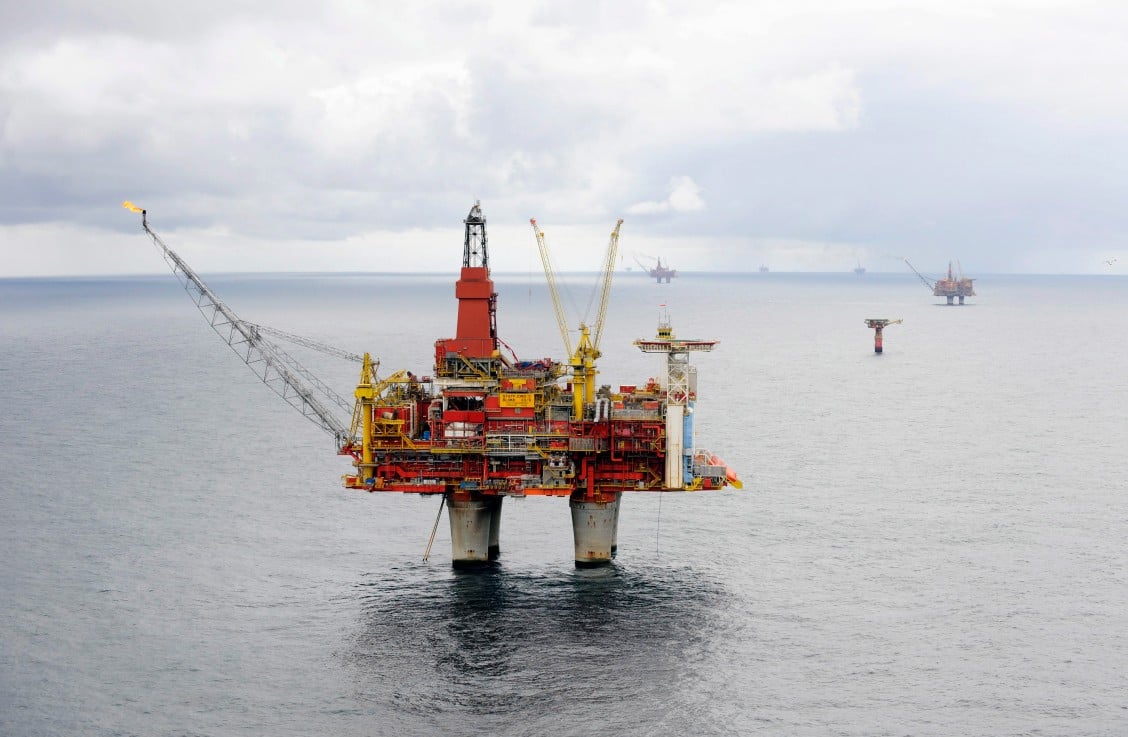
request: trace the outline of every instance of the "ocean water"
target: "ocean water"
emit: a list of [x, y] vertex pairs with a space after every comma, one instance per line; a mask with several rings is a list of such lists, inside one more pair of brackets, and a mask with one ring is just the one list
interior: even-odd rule
[[[350, 469], [327, 435], [269, 392], [212, 331], [171, 275], [131, 278], [0, 280], [0, 734], [7, 735], [865, 735], [1120, 735], [1128, 733], [1128, 460], [1128, 282], [1122, 277], [980, 276], [977, 297], [962, 307], [943, 306], [911, 274], [773, 275], [683, 275], [668, 285], [618, 274], [602, 346], [601, 383], [641, 383], [661, 367], [629, 342], [652, 334], [665, 304], [679, 336], [720, 338], [716, 352], [698, 355], [697, 440], [740, 471], [745, 489], [695, 494], [633, 494], [623, 499], [617, 563], [603, 570], [575, 570], [567, 501], [531, 498], [504, 502], [501, 564], [486, 573], [452, 572], [445, 518], [429, 562], [422, 561], [438, 500], [344, 491], [339, 477]], [[206, 279], [242, 318], [380, 357], [383, 369], [430, 373], [434, 339], [453, 335], [456, 309], [452, 275], [227, 275]], [[499, 333], [522, 359], [563, 354], [541, 276], [497, 275]], [[346, 397], [356, 383], [357, 367], [295, 347], [293, 353]], [[572, 315], [591, 311], [593, 276], [562, 277]], [[874, 355], [868, 317], [904, 318], [885, 332], [885, 354]]]

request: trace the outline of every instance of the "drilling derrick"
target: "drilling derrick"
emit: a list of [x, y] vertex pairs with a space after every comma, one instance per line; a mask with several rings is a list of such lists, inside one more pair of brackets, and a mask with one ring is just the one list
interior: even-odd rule
[[479, 204], [475, 203], [464, 222], [465, 229], [463, 261], [460, 276], [455, 286], [455, 295], [458, 300], [458, 310], [456, 338], [436, 341], [435, 373], [439, 376], [461, 375], [466, 372], [496, 374], [495, 362], [499, 355], [496, 322], [496, 296], [489, 269], [486, 221], [482, 215]]

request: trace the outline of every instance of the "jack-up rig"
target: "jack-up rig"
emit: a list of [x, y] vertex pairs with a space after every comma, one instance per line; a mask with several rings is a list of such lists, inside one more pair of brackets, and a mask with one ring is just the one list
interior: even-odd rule
[[905, 262], [909, 267], [922, 281], [928, 288], [933, 289], [933, 296], [944, 296], [948, 305], [954, 304], [954, 299], [958, 298], [958, 304], [963, 306], [965, 297], [976, 296], [973, 286], [974, 279], [964, 277], [962, 271], [957, 275], [953, 274], [952, 265], [949, 261], [947, 277], [936, 280], [930, 280], [915, 269], [906, 257]]
[[362, 363], [350, 423], [345, 424], [305, 382], [313, 385], [341, 408], [348, 405], [268, 338], [267, 334], [324, 349], [322, 344], [241, 320], [149, 226], [145, 211], [127, 202], [124, 206], [142, 215], [142, 225], [211, 325], [266, 384], [335, 438], [338, 454], [351, 457], [357, 473], [344, 476], [347, 489], [440, 496], [448, 511], [454, 567], [479, 567], [499, 558], [502, 501], [507, 497], [545, 496], [569, 497], [577, 567], [607, 565], [615, 555], [620, 504], [622, 493], [712, 490], [743, 486], [734, 472], [713, 453], [695, 447], [693, 414], [696, 397], [696, 369], [687, 362], [690, 351], [711, 351], [718, 341], [676, 338], [667, 317], [660, 320], [656, 337], [634, 341], [641, 351], [666, 354], [666, 376], [640, 385], [596, 386], [596, 369], [622, 220], [613, 229], [601, 275], [601, 296], [593, 325], [580, 324], [578, 345], [572, 346], [543, 232], [532, 221], [559, 328], [570, 358], [564, 363], [547, 358], [529, 361], [503, 356], [496, 321], [497, 296], [490, 276], [486, 221], [477, 202], [467, 215], [461, 273], [455, 287], [458, 309], [456, 336], [435, 342], [433, 375], [420, 377], [403, 369], [380, 379], [372, 356], [335, 352]]

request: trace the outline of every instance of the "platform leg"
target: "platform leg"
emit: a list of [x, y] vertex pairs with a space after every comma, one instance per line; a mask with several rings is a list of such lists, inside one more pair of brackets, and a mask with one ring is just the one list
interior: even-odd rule
[[963, 305], [965, 304], [964, 300], [964, 296], [960, 295], [958, 298], [959, 305]]
[[593, 502], [571, 499], [569, 504], [571, 512], [575, 547], [575, 564], [577, 568], [595, 567], [609, 564], [617, 549], [617, 532], [619, 509], [621, 495], [615, 493], [613, 501], [601, 502]]
[[499, 546], [501, 514], [503, 497], [499, 496], [489, 500], [492, 504], [490, 511], [490, 519], [488, 549], [488, 559], [491, 561], [497, 560], [500, 555], [500, 544]]
[[953, 302], [953, 296], [947, 296], [946, 298], [947, 300], [947, 304], [952, 306]]
[[614, 503], [611, 548], [611, 557], [615, 558], [617, 554], [617, 537], [621, 496], [620, 494]]
[[488, 499], [456, 500], [451, 498], [448, 503], [448, 516], [450, 521], [452, 552], [452, 565], [456, 568], [479, 567], [488, 565], [490, 540], [495, 517], [500, 518], [500, 500]]

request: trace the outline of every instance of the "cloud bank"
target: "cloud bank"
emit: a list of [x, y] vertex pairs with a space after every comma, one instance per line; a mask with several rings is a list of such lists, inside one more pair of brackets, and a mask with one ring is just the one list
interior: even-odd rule
[[[1126, 187], [1128, 99], [1118, 92], [1128, 57], [1128, 10], [1116, 2], [972, 2], [707, 2], [690, 5], [653, 1], [553, 3], [297, 3], [197, 2], [179, 8], [115, 0], [97, 4], [48, 0], [0, 7], [0, 198], [1, 276], [95, 270], [160, 271], [119, 201], [136, 200], [186, 253], [222, 233], [230, 247], [208, 264], [218, 270], [271, 270], [285, 265], [322, 270], [455, 268], [460, 251], [461, 219], [478, 198], [489, 220], [495, 268], [524, 269], [531, 248], [530, 216], [576, 240], [560, 269], [594, 269], [614, 219], [627, 217], [622, 237], [677, 249], [681, 268], [736, 268], [771, 254], [774, 268], [846, 269], [861, 257], [873, 271], [901, 267], [881, 254], [907, 254], [924, 269], [957, 256], [969, 270], [1097, 272], [1114, 256], [1128, 261], [1121, 195]], [[110, 249], [90, 265], [82, 251]]]

